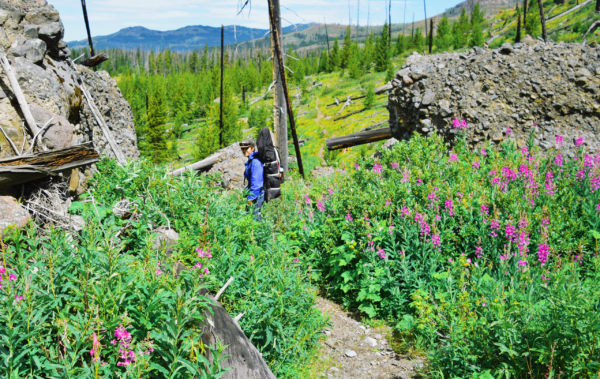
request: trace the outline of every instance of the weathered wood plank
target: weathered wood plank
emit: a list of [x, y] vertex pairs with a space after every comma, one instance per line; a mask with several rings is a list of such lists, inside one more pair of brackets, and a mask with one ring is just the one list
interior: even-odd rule
[[108, 60], [109, 58], [108, 56], [103, 53], [101, 53], [87, 59], [80, 64], [83, 65], [87, 67], [94, 67]]
[[329, 150], [335, 150], [378, 141], [389, 139], [392, 137], [391, 128], [381, 128], [372, 130], [360, 132], [344, 136], [331, 138], [326, 140], [326, 145]]

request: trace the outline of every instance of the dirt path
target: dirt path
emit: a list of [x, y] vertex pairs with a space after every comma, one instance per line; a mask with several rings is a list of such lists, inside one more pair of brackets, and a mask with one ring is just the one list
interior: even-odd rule
[[415, 366], [422, 367], [422, 361], [418, 359], [410, 360], [406, 357], [399, 356], [392, 351], [387, 340], [392, 330], [388, 327], [378, 327], [374, 329], [364, 325], [354, 319], [353, 314], [343, 311], [340, 306], [324, 298], [318, 298], [317, 307], [325, 314], [329, 315], [332, 329], [325, 332], [327, 338], [323, 345], [322, 352], [324, 360], [329, 362], [329, 368], [320, 376], [330, 379], [351, 379], [366, 378], [389, 379], [409, 379], [416, 373]]

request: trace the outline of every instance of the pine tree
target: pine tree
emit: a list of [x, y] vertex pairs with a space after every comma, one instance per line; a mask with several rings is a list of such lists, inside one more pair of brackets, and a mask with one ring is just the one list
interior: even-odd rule
[[198, 137], [194, 145], [194, 150], [193, 155], [196, 160], [201, 160], [206, 158], [218, 150], [219, 138], [219, 133], [218, 124], [216, 127], [212, 124], [208, 123], [200, 129], [199, 132]]
[[407, 47], [407, 40], [404, 34], [399, 34], [397, 39], [396, 46], [396, 51], [398, 55], [401, 55], [406, 51]]
[[373, 32], [371, 31], [368, 37], [365, 42], [365, 46], [362, 53], [362, 61], [363, 71], [367, 73], [370, 72], [374, 62], [375, 48], [375, 40]]
[[473, 31], [470, 37], [469, 42], [469, 47], [482, 46], [483, 44], [483, 31], [482, 27], [480, 23], [476, 23], [473, 27]]
[[416, 28], [414, 35], [411, 41], [410, 40], [410, 44], [409, 48], [412, 49], [416, 50], [420, 53], [423, 49], [423, 48], [425, 41], [424, 37], [422, 34], [421, 28]]
[[459, 49], [463, 47], [465, 43], [465, 35], [463, 31], [462, 26], [460, 22], [456, 22], [453, 24], [452, 31], [452, 38], [453, 44], [455, 49]]
[[448, 18], [445, 16], [443, 16], [438, 25], [436, 38], [435, 39], [435, 44], [440, 51], [446, 51], [450, 46], [452, 42], [451, 30]]
[[155, 75], [156, 73], [156, 61], [155, 54], [154, 50], [151, 50], [149, 54], [148, 63], [149, 61], [149, 74], [151, 75]]
[[165, 125], [167, 121], [167, 116], [168, 110], [165, 98], [164, 88], [161, 83], [154, 80], [151, 90], [148, 113], [148, 130], [147, 135], [149, 151], [149, 158], [154, 162], [161, 162], [165, 160], [166, 156], [166, 147]]
[[349, 61], [349, 68], [348, 72], [351, 79], [356, 79], [360, 78], [363, 74], [363, 66], [361, 60], [360, 53], [360, 49], [357, 44], [353, 44], [350, 55]]
[[208, 69], [208, 56], [209, 54], [207, 42], [206, 41], [205, 45], [200, 63], [200, 70], [205, 71], [209, 70]]
[[484, 16], [485, 12], [482, 10], [478, 1], [475, 5], [471, 13], [471, 17], [470, 22], [472, 27], [474, 28], [476, 24], [482, 24], [484, 21]]
[[341, 55], [341, 68], [347, 68], [349, 64], [349, 60], [351, 52], [352, 45], [351, 34], [350, 26], [348, 26], [344, 38], [344, 44], [342, 48]]
[[319, 65], [318, 72], [321, 73], [325, 73], [329, 72], [329, 60], [328, 55], [326, 50], [322, 50], [320, 58], [319, 61]]
[[339, 44], [337, 36], [334, 41], [330, 56], [329, 57], [329, 61], [330, 65], [329, 66], [330, 72], [332, 72], [340, 68], [340, 51]]
[[390, 53], [388, 44], [389, 32], [388, 25], [389, 24], [385, 23], [381, 34], [377, 38], [376, 44], [375, 59], [375, 70], [378, 72], [383, 72], [387, 70], [390, 64]]
[[526, 24], [525, 29], [526, 33], [535, 38], [541, 35], [541, 25], [540, 14], [538, 4], [535, 0], [529, 4], [528, 9], [528, 14], [524, 17], [526, 17]]
[[[219, 100], [223, 102], [223, 142], [224, 146], [228, 146], [233, 143], [241, 140], [242, 134], [240, 126], [238, 122], [238, 111], [236, 103], [233, 97], [232, 87], [229, 75], [224, 82], [223, 99]], [[218, 132], [220, 125], [220, 103], [213, 103], [211, 108], [210, 117], [211, 122]]]
[[198, 71], [198, 57], [197, 52], [198, 51], [194, 50], [190, 53], [190, 55], [188, 63], [188, 71], [192, 73], [194, 73]]
[[519, 8], [517, 4], [517, 27], [515, 39], [515, 43], [520, 43], [521, 41], [521, 13]]

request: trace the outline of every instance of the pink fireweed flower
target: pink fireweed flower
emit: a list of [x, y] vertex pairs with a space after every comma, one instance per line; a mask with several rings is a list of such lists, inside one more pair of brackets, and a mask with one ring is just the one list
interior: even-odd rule
[[460, 129], [468, 127], [466, 120], [453, 119], [453, 128], [458, 129]]
[[325, 211], [325, 207], [323, 203], [322, 202], [318, 202], [317, 205], [318, 210], [321, 212]]
[[475, 254], [477, 258], [481, 258], [483, 251], [481, 247], [476, 247], [476, 251]]
[[435, 218], [436, 221], [438, 221], [442, 219], [443, 218], [439, 215], [436, 215]]
[[487, 156], [486, 150], [482, 148], [480, 151], [480, 152], [483, 156]]
[[212, 258], [211, 252], [210, 249], [203, 250], [205, 249], [198, 247], [197, 246], [196, 250], [200, 258]]
[[452, 162], [457, 162], [458, 160], [458, 158], [456, 154], [452, 153], [451, 155], [450, 153], [449, 161]]
[[386, 199], [385, 207], [387, 207], [393, 203], [388, 199], [387, 201]]
[[527, 146], [523, 146], [521, 150], [521, 154], [526, 157], [527, 157], [529, 153], [528, 150]]
[[353, 219], [349, 213], [346, 215], [346, 220], [349, 221], [353, 221]]
[[204, 277], [206, 275], [210, 274], [210, 272], [208, 268], [206, 267], [202, 270], [201, 271], [199, 275], [200, 278]]
[[518, 267], [523, 269], [523, 272], [526, 272], [527, 268], [528, 261], [520, 260], [518, 262]]
[[553, 180], [553, 175], [551, 172], [547, 172], [546, 176], [546, 180], [545, 185], [547, 195], [548, 194], [554, 194], [555, 192]]
[[470, 262], [472, 262], [470, 258], [469, 258], [465, 261], [470, 264], [472, 263]]
[[497, 237], [498, 235], [496, 231], [500, 229], [500, 223], [497, 221], [499, 220], [492, 219], [490, 225], [490, 231], [491, 229], [489, 236], [493, 237]]
[[538, 247], [538, 259], [541, 264], [541, 266], [544, 266], [548, 259], [549, 253], [549, 246], [546, 244], [540, 244]]
[[577, 179], [579, 180], [583, 180], [585, 177], [585, 172], [582, 170], [578, 170], [576, 176]]
[[333, 195], [334, 192], [332, 188], [329, 188], [328, 190], [328, 194], [331, 195]]
[[156, 270], [156, 275], [158, 276], [162, 276], [160, 275], [164, 272], [160, 269], [160, 263], [158, 263], [157, 266], [158, 266]]
[[542, 227], [546, 227], [550, 224], [550, 220], [547, 218], [543, 218], [541, 222], [542, 226]]
[[482, 306], [485, 307], [487, 306], [487, 303], [482, 303]]
[[200, 269], [204, 266], [199, 262], [197, 262], [196, 265], [193, 266], [194, 269]]
[[509, 136], [512, 134], [512, 130], [509, 128], [507, 128], [506, 131], [506, 135], [510, 135]]
[[300, 260], [298, 258], [294, 258], [293, 262], [296, 263], [298, 263]]
[[17, 276], [14, 274], [10, 274], [9, 277], [9, 281], [15, 281], [17, 280]]
[[512, 225], [508, 224], [507, 226], [506, 224], [506, 229], [505, 234], [506, 232], [506, 236], [510, 241], [511, 242], [516, 243], [517, 239], [516, 233], [516, 229], [514, 225]]
[[395, 162], [392, 163], [392, 168], [395, 169], [397, 169], [399, 166], [399, 164]]
[[307, 206], [308, 205], [312, 204], [312, 202], [309, 196], [310, 195], [304, 195], [306, 202]]
[[382, 165], [378, 163], [373, 166], [373, 171], [376, 173], [381, 173], [382, 171]]
[[563, 143], [563, 136], [557, 135], [556, 138], [556, 145], [558, 145], [558, 147], [562, 147]]
[[510, 258], [509, 254], [505, 254], [507, 255], [500, 255], [500, 259], [503, 260], [508, 260]]
[[[412, 215], [411, 214], [411, 211], [405, 206], [403, 206], [401, 210], [401, 217], [408, 216]], [[599, 206], [600, 208], [600, 203]]]
[[483, 204], [481, 206], [480, 214], [483, 216], [488, 216], [489, 214], [489, 208]]
[[558, 154], [555, 158], [554, 163], [558, 166], [562, 166], [563, 164], [563, 158], [562, 154]]
[[100, 353], [102, 345], [100, 343], [98, 339], [97, 333], [93, 333], [93, 343], [91, 351], [90, 350], [90, 355], [93, 357], [92, 360], [94, 363], [98, 362], [101, 356]]
[[417, 179], [416, 181], [418, 186], [419, 186], [423, 184], [423, 180], [421, 179]]
[[405, 171], [401, 174], [403, 175], [401, 181], [401, 182], [405, 183], [409, 181], [409, 172], [407, 171]]
[[452, 216], [454, 215], [453, 204], [453, 200], [451, 199], [447, 199], [445, 202], [445, 206], [446, 210], [450, 216]]
[[479, 169], [480, 167], [480, 165], [479, 161], [475, 161], [474, 163], [473, 161], [472, 168], [475, 169]]
[[432, 242], [433, 248], [440, 248], [441, 246], [440, 236], [437, 234], [436, 234], [432, 236]]
[[378, 249], [377, 253], [380, 259], [385, 259], [386, 257], [385, 253], [383, 249]]
[[6, 269], [4, 267], [0, 266], [0, 274], [4, 274], [6, 271]]
[[583, 145], [584, 141], [583, 138], [578, 138], [577, 140], [576, 138], [575, 145], [577, 147], [578, 147], [582, 145]]
[[600, 213], [600, 204], [598, 204], [596, 209], [598, 213], [599, 211]]
[[17, 302], [21, 301], [23, 298], [23, 296], [15, 295], [15, 298]]
[[359, 170], [360, 166], [358, 163], [355, 163], [355, 167], [354, 165], [355, 169], [355, 170]]
[[449, 257], [448, 262], [450, 262], [451, 264], [452, 260], [451, 257], [450, 259]]

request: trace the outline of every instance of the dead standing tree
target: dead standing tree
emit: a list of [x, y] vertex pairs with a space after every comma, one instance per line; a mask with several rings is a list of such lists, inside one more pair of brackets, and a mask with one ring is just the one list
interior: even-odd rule
[[[286, 97], [284, 93], [284, 85], [282, 75], [284, 71], [285, 63], [282, 56], [281, 63], [277, 58], [276, 45], [283, 46], [283, 42], [279, 0], [271, 0], [273, 11], [270, 10], [271, 22], [271, 36], [273, 63], [273, 80], [274, 86], [273, 90], [274, 98], [274, 107], [273, 111], [274, 119], [274, 123], [273, 127], [275, 136], [275, 142], [280, 154], [281, 166], [286, 172], [288, 169], [288, 150], [287, 119], [285, 110], [287, 106], [286, 101]], [[278, 40], [274, 41], [277, 35]]]
[[[279, 30], [276, 26], [275, 9], [275, 3], [276, 1], [278, 6], [278, 0], [268, 0], [270, 21], [272, 34], [272, 41], [274, 41], [274, 61], [277, 60], [279, 68], [279, 75], [287, 108], [287, 112], [290, 119], [290, 124], [300, 173], [304, 177], [304, 172], [295, 124], [285, 75], [281, 41], [282, 41], [280, 32], [281, 28], [280, 17], [279, 20]], [[279, 141], [282, 135], [278, 135], [277, 138], [280, 146], [285, 146], [285, 151], [279, 151], [283, 163], [285, 158], [285, 165], [284, 170], [287, 170], [287, 138], [283, 141]], [[287, 125], [283, 124], [280, 128], [285, 128], [285, 134], [287, 137]]]
[[542, 37], [545, 43], [546, 42], [548, 41], [548, 37], [547, 33], [545, 16], [544, 13], [543, 4], [542, 0], [537, 0], [539, 9], [541, 22], [542, 26]]

